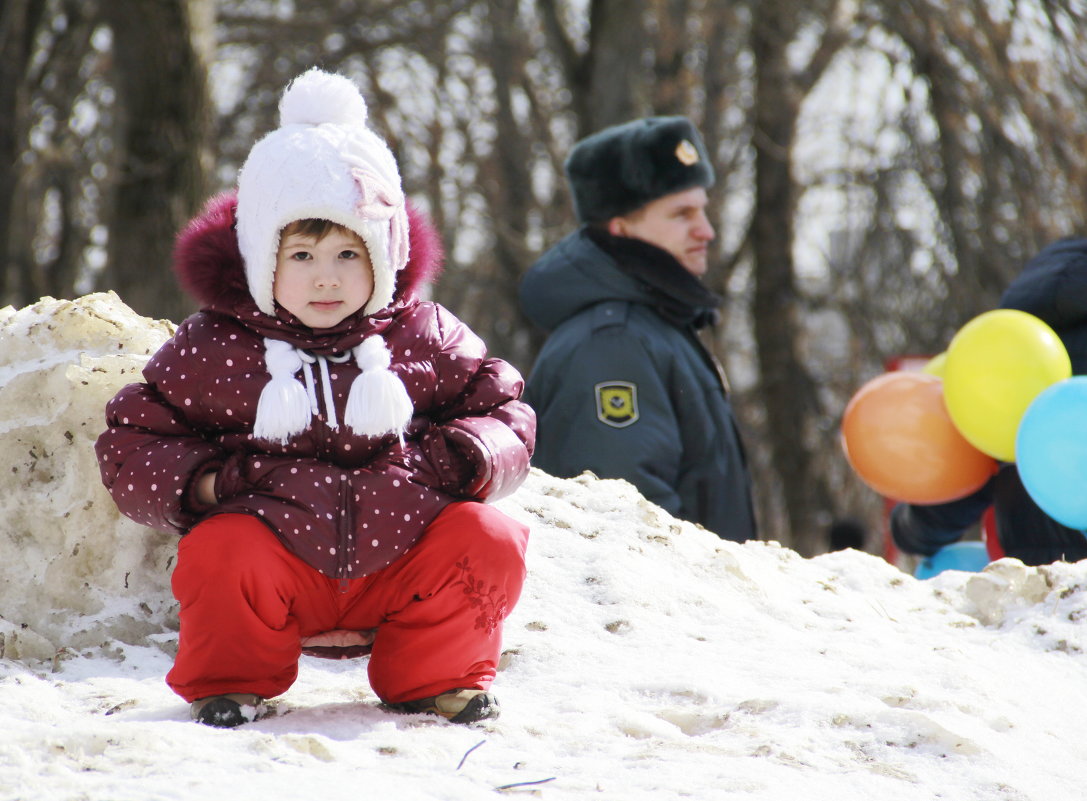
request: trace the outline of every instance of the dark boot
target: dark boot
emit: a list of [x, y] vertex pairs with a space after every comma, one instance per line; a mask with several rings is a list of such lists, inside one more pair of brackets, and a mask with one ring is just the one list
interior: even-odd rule
[[435, 696], [387, 705], [392, 710], [408, 713], [426, 713], [438, 715], [456, 723], [465, 724], [498, 717], [500, 712], [499, 705], [496, 698], [487, 691], [476, 689], [456, 689]]
[[219, 728], [233, 728], [256, 719], [265, 711], [262, 698], [254, 694], [242, 693], [232, 693], [199, 699], [191, 704], [191, 716], [193, 720], [203, 724]]

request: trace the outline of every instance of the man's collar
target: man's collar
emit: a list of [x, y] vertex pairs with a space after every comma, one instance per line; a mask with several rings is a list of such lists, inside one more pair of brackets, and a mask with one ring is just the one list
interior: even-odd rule
[[690, 324], [699, 328], [716, 323], [719, 317], [718, 308], [723, 304], [723, 298], [709, 290], [699, 278], [691, 273], [669, 252], [647, 241], [629, 237], [618, 237], [597, 226], [585, 226], [583, 230], [586, 236], [605, 253], [613, 258], [618, 268], [647, 288], [654, 299], [657, 311], [674, 323], [685, 325]]

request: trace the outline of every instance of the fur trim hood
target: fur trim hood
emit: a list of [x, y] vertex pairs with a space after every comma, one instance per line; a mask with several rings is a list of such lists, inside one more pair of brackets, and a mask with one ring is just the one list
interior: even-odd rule
[[[204, 307], [236, 316], [262, 315], [249, 291], [244, 264], [239, 248], [235, 225], [237, 197], [233, 190], [212, 197], [201, 212], [179, 234], [174, 247], [173, 270], [181, 287]], [[409, 202], [407, 206], [409, 253], [406, 266], [398, 272], [391, 308], [416, 300], [421, 290], [435, 281], [442, 271], [443, 251], [438, 232], [425, 214]], [[278, 313], [292, 319], [283, 309], [277, 309]]]

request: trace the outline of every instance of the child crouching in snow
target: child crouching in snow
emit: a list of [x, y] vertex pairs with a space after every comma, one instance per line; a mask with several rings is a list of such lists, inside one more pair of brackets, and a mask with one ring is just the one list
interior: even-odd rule
[[125, 386], [107, 407], [108, 427], [96, 444], [103, 479], [121, 511], [139, 523], [183, 534], [171, 585], [180, 605], [179, 651], [166, 682], [191, 705], [194, 720], [228, 728], [255, 718], [265, 699], [284, 693], [296, 679], [300, 653], [348, 657], [369, 652], [368, 678], [379, 699], [397, 710], [434, 713], [460, 723], [497, 716], [497, 703], [489, 692], [499, 658], [502, 622], [520, 597], [528, 530], [484, 502], [512, 493], [526, 477], [534, 441], [535, 414], [519, 400], [523, 380], [510, 364], [487, 356], [483, 342], [448, 311], [415, 295], [440, 260], [435, 232], [405, 204], [396, 162], [384, 142], [366, 126], [367, 105], [349, 79], [313, 69], [289, 85], [280, 102], [281, 126], [255, 145], [239, 175], [237, 193], [216, 197], [179, 237], [174, 265], [182, 284], [204, 304], [146, 364], [143, 383]]

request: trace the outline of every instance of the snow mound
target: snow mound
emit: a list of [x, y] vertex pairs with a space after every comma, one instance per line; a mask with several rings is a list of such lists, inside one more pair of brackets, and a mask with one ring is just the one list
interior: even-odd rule
[[10, 306], [0, 310], [0, 451], [9, 457], [0, 494], [0, 658], [51, 658], [62, 647], [78, 648], [114, 639], [134, 644], [174, 626], [168, 580], [175, 539], [122, 519], [101, 483], [92, 444], [104, 427], [104, 405], [124, 384], [139, 380], [143, 364], [173, 332], [172, 324], [139, 317], [112, 293], [89, 295], [74, 301], [47, 298], [17, 311]]
[[[60, 648], [78, 649], [112, 639], [134, 644], [177, 629], [169, 582], [176, 538], [136, 524], [120, 516], [100, 482], [92, 444], [104, 426], [104, 404], [126, 383], [141, 380], [142, 365], [173, 332], [173, 323], [140, 317], [110, 291], [69, 301], [47, 298], [20, 310], [0, 308], [0, 446], [12, 459], [0, 499], [0, 515], [6, 524], [0, 534], [0, 658], [51, 658]], [[797, 578], [809, 573], [816, 564], [774, 544], [732, 545], [669, 515], [640, 496], [630, 484], [586, 476], [565, 482], [535, 471], [527, 484], [501, 507], [533, 526], [566, 534], [561, 570], [544, 584], [550, 594], [573, 598], [586, 586], [590, 600], [583, 613], [598, 618], [600, 630], [613, 635], [682, 625], [697, 639], [702, 615], [730, 616], [733, 603], [755, 604], [763, 614], [792, 620], [794, 604], [811, 605], [811, 599], [792, 598], [775, 611], [783, 577], [795, 591]], [[1045, 601], [1065, 579], [1058, 567], [1030, 568], [1006, 559], [947, 594], [947, 612], [967, 615], [983, 625], [1000, 626], [1016, 611]], [[907, 577], [880, 559], [867, 559], [867, 570], [909, 595]], [[719, 590], [708, 597], [692, 577], [701, 576]], [[654, 592], [655, 586], [687, 587], [679, 596]], [[832, 593], [845, 576], [819, 579]], [[839, 614], [856, 614], [856, 598], [848, 598]], [[554, 623], [535, 621], [541, 630], [554, 630]], [[767, 585], [779, 587], [772, 597], [764, 593]], [[547, 640], [562, 639], [560, 626]], [[547, 572], [550, 558], [535, 568]]]
[[164, 685], [176, 623], [167, 581], [176, 540], [120, 519], [100, 483], [91, 445], [102, 425], [102, 407], [170, 332], [170, 325], [139, 318], [109, 293], [0, 312], [0, 437], [14, 469], [0, 497], [5, 523], [0, 545], [0, 801], [37, 797], [162, 799], [230, 796], [238, 801], [286, 801], [312, 794], [316, 781], [325, 801], [366, 797], [435, 801], [470, 801], [507, 794], [561, 801], [699, 799], [906, 801], [943, 798], [1011, 801], [1080, 800], [1087, 756], [1083, 677], [1087, 662], [1087, 562], [1033, 568], [1005, 559], [976, 574], [951, 572], [920, 582], [875, 556], [849, 551], [807, 559], [774, 543], [733, 544], [668, 515], [621, 481], [557, 479], [534, 469], [522, 488], [497, 506], [531, 528], [526, 589], [505, 627], [502, 665], [494, 688], [504, 709], [501, 719], [471, 728], [381, 709], [366, 680], [366, 661], [302, 660], [298, 682], [273, 704], [276, 714], [229, 732], [191, 724], [186, 705]]

